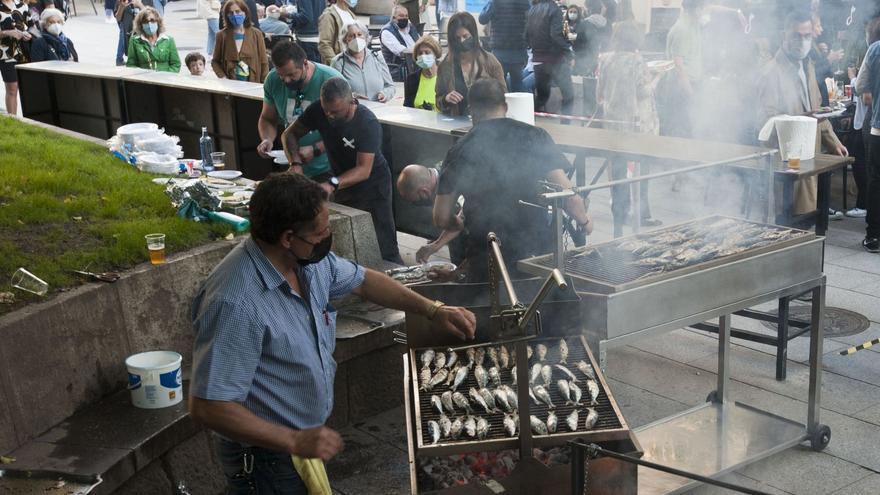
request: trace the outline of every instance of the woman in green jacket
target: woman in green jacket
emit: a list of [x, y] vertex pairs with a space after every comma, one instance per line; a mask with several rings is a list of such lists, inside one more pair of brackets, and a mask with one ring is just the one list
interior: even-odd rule
[[173, 38], [164, 33], [164, 26], [163, 21], [157, 10], [151, 7], [147, 7], [138, 14], [134, 21], [134, 31], [129, 42], [127, 66], [153, 70], [178, 73], [181, 65], [175, 42]]

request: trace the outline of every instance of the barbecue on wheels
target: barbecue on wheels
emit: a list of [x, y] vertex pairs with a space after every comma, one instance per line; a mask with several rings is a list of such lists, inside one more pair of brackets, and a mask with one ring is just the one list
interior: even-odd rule
[[829, 444], [831, 437], [831, 431], [829, 426], [820, 423], [815, 430], [811, 433], [810, 438], [811, 448], [816, 451], [821, 451]]

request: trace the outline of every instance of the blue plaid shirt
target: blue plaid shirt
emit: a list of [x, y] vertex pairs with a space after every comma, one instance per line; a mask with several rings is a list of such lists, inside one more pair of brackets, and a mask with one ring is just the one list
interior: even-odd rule
[[331, 253], [321, 262], [302, 267], [298, 274], [303, 292], [308, 294], [308, 300], [301, 298], [264, 255], [254, 240], [249, 238], [234, 248], [212, 272], [203, 284], [194, 301], [191, 314], [195, 336], [191, 390], [195, 397], [210, 400], [238, 402], [260, 418], [296, 429], [303, 429], [323, 425], [331, 412], [333, 404], [333, 383], [337, 366], [332, 355], [335, 348], [336, 311], [329, 301], [346, 295], [361, 285], [364, 278], [364, 268]]

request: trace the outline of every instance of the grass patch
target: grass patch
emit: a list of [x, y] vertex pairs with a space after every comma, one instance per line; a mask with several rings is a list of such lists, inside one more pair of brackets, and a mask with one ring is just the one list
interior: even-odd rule
[[29, 303], [45, 299], [11, 287], [9, 280], [16, 268], [24, 267], [51, 285], [48, 297], [57, 292], [87, 282], [70, 270], [87, 268], [91, 271], [121, 271], [148, 260], [144, 237], [148, 233], [161, 232], [166, 234], [166, 252], [170, 254], [212, 241], [229, 233], [231, 229], [221, 224], [204, 224], [178, 218], [162, 188], [150, 182], [155, 177], [141, 172], [113, 157], [101, 146], [71, 138], [6, 117], [0, 117], [0, 292], [13, 291], [16, 299], [15, 304], [0, 304], [0, 315]]

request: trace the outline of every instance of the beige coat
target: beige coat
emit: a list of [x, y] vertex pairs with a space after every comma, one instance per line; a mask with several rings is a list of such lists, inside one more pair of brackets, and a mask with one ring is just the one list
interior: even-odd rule
[[[445, 100], [446, 95], [456, 90], [466, 96], [467, 88], [456, 88], [455, 83], [456, 67], [451, 53], [447, 53], [438, 66], [438, 77], [436, 85], [436, 106], [442, 113], [453, 116], [467, 115], [462, 104], [452, 105]], [[506, 81], [503, 69], [498, 60], [490, 53], [481, 50], [476, 59], [478, 67], [476, 75], [471, 84], [481, 79], [493, 78], [499, 81], [506, 87]]]
[[324, 65], [330, 66], [334, 57], [338, 54], [342, 52], [344, 48], [339, 38], [342, 30], [343, 24], [342, 18], [336, 10], [335, 6], [330, 4], [319, 17], [318, 22], [319, 37], [318, 48], [322, 61]]
[[[801, 83], [798, 73], [798, 68], [781, 49], [771, 61], [762, 69], [758, 89], [760, 111], [758, 124], [763, 125], [770, 117], [781, 114], [796, 115], [817, 112], [822, 103], [813, 62], [808, 58], [804, 60], [809, 98], [809, 109], [805, 106], [801, 96]], [[817, 202], [817, 178], [813, 176], [796, 183], [794, 213], [798, 214], [815, 211]], [[828, 152], [832, 152], [841, 144], [828, 120], [819, 122], [817, 130], [816, 153], [822, 152], [823, 147]]]

